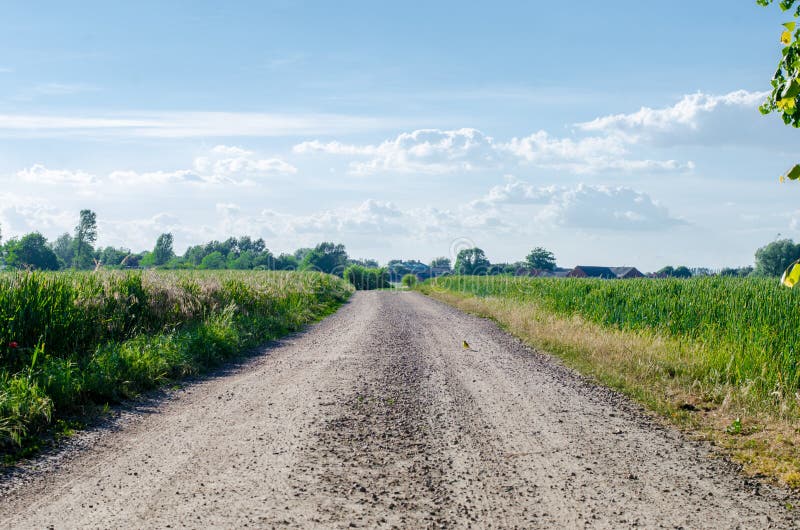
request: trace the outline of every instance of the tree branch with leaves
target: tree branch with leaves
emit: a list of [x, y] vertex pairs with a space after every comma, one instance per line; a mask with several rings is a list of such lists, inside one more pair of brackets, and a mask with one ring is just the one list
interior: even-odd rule
[[[783, 45], [780, 61], [771, 82], [772, 90], [760, 108], [762, 114], [778, 113], [786, 124], [800, 129], [800, 30], [797, 26], [796, 19], [782, 24], [784, 28], [780, 36], [780, 41]], [[783, 12], [791, 11], [794, 19], [800, 18], [800, 0], [781, 0], [777, 3]], [[781, 182], [786, 178], [792, 180], [800, 179], [800, 163], [790, 169], [786, 174], [781, 176]], [[776, 2], [774, 0], [756, 0], [759, 6], [768, 6]]]

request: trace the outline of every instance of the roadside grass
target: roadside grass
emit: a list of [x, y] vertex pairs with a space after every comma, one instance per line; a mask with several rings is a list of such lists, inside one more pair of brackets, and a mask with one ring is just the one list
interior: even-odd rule
[[358, 290], [371, 290], [388, 289], [392, 287], [390, 282], [389, 273], [386, 268], [370, 268], [359, 265], [350, 265], [344, 271], [343, 275], [344, 279], [348, 281]]
[[[742, 466], [747, 474], [768, 477], [794, 488], [800, 488], [800, 438], [797, 375], [791, 362], [799, 336], [786, 344], [772, 338], [792, 335], [782, 328], [800, 320], [800, 314], [787, 322], [777, 320], [775, 330], [756, 320], [771, 337], [760, 338], [744, 325], [740, 336], [730, 332], [721, 309], [737, 305], [728, 300], [713, 301], [727, 296], [742, 297], [744, 291], [751, 295], [748, 312], [762, 304], [783, 303], [799, 309], [798, 298], [785, 288], [759, 297], [759, 289], [774, 287], [766, 282], [748, 280], [692, 281], [676, 287], [672, 281], [608, 281], [454, 277], [427, 282], [418, 288], [421, 292], [463, 310], [493, 320], [534, 347], [559, 356], [565, 364], [611, 388], [619, 390], [695, 436], [711, 441]], [[695, 315], [690, 332], [670, 331], [668, 323], [651, 320], [654, 310], [644, 307], [650, 297], [662, 297], [651, 304], [671, 308], [665, 314], [676, 320], [682, 318], [673, 311], [692, 311], [679, 306], [712, 311], [709, 317]], [[633, 297], [631, 305], [617, 298]], [[767, 343], [779, 349], [762, 351]], [[737, 321], [748, 316], [732, 315]], [[681, 300], [669, 300], [669, 293]], [[592, 293], [597, 288], [604, 294]]]
[[79, 424], [73, 419], [102, 409], [105, 404], [117, 402], [184, 377], [204, 373], [248, 349], [298, 329], [333, 312], [354, 290], [340, 278], [319, 273], [218, 271], [214, 272], [42, 273], [0, 273], [0, 452], [7, 462], [36, 451], [43, 435], [69, 436]]

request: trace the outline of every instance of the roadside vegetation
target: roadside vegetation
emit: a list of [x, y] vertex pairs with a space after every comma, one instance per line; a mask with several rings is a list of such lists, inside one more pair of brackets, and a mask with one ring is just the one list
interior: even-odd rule
[[707, 437], [726, 448], [750, 473], [770, 475], [794, 487], [800, 487], [800, 435], [795, 425], [800, 417], [800, 312], [800, 292], [784, 288], [773, 279], [722, 277], [679, 279], [602, 280], [461, 276], [432, 279], [419, 287], [425, 293], [470, 312], [495, 319], [508, 330], [534, 346], [558, 355], [569, 365], [629, 395], [677, 423]]
[[407, 274], [402, 277], [401, 281], [402, 285], [408, 288], [412, 288], [418, 285], [419, 282], [417, 276], [414, 274]]
[[344, 278], [348, 281], [358, 290], [372, 290], [390, 288], [391, 286], [388, 270], [384, 268], [370, 268], [359, 265], [349, 265], [344, 272]]
[[36, 444], [37, 436], [65, 418], [81, 416], [105, 404], [129, 398], [160, 385], [209, 370], [252, 347], [295, 330], [334, 311], [352, 293], [352, 287], [340, 278], [318, 272], [148, 272], [77, 272], [10, 272], [0, 274], [0, 453], [8, 454]]

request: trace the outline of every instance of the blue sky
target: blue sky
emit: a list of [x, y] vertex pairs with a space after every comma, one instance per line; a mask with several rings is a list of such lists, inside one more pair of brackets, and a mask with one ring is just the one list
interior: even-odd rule
[[191, 243], [246, 233], [263, 237], [275, 252], [328, 240], [343, 241], [354, 256], [429, 259], [472, 243], [484, 248], [492, 261], [520, 260], [533, 245], [552, 248], [561, 264], [630, 264], [650, 271], [668, 263], [716, 267], [751, 263], [754, 250], [778, 235], [800, 238], [800, 211], [797, 186], [777, 183], [777, 176], [800, 158], [800, 133], [756, 112], [779, 54], [780, 10], [729, 0], [659, 4], [618, 0], [601, 6], [587, 2], [403, 2], [240, 2], [36, 3], [4, 3], [0, 28], [0, 223], [5, 238], [38, 229], [50, 238], [71, 229], [81, 207], [98, 211], [101, 244], [150, 248], [159, 232], [172, 231], [180, 251]]

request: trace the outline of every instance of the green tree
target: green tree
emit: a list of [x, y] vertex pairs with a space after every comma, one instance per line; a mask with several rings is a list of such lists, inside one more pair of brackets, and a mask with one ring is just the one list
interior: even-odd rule
[[314, 249], [310, 248], [303, 247], [298, 249], [292, 254], [298, 263], [302, 263], [302, 262], [307, 254], [311, 252]]
[[202, 259], [200, 266], [203, 269], [226, 269], [226, 262], [225, 258], [221, 252], [216, 251], [209, 254]]
[[674, 267], [668, 265], [668, 266], [663, 267], [657, 271], [656, 272], [657, 275], [663, 276], [670, 277], [674, 276]]
[[237, 252], [249, 252], [253, 255], [255, 255], [265, 251], [266, 247], [264, 240], [261, 238], [254, 240], [248, 236], [241, 236], [237, 242], [236, 246]]
[[140, 267], [147, 268], [151, 268], [155, 266], [155, 259], [153, 253], [150, 251], [144, 251], [141, 255], [138, 264]]
[[476, 248], [462, 249], [457, 255], [454, 269], [457, 274], [466, 275], [478, 275], [487, 273], [491, 265], [482, 249], [475, 247]]
[[755, 254], [755, 274], [759, 276], [771, 276], [775, 277], [780, 276], [787, 267], [794, 261], [800, 257], [800, 244], [794, 244], [793, 240], [789, 239], [780, 239], [772, 242], [758, 249]]
[[228, 256], [227, 268], [231, 269], [242, 270], [248, 270], [253, 268], [253, 253], [248, 251], [243, 252], [237, 256], [232, 253]]
[[[783, 45], [781, 56], [771, 82], [772, 89], [766, 100], [760, 108], [763, 115], [775, 112], [779, 114], [785, 124], [800, 128], [800, 30], [797, 26], [796, 20], [800, 14], [800, 0], [779, 0], [778, 4], [782, 11], [793, 11], [792, 15], [795, 20], [784, 23], [780, 37], [780, 41]], [[781, 179], [788, 178], [795, 181], [800, 177], [800, 164], [792, 167]], [[774, 3], [774, 0], [757, 0], [758, 5], [767, 6]]]
[[111, 246], [106, 246], [100, 253], [100, 260], [104, 266], [111, 267], [121, 267], [123, 262], [131, 253], [129, 249], [121, 248], [115, 248]]
[[79, 223], [75, 228], [74, 244], [75, 248], [72, 265], [77, 269], [87, 269], [93, 267], [93, 245], [97, 239], [97, 225], [95, 212], [86, 209], [80, 211]]
[[300, 270], [315, 270], [331, 274], [342, 276], [348, 262], [348, 256], [346, 251], [344, 245], [327, 242], [319, 244], [312, 250], [305, 254], [300, 266]]
[[262, 270], [271, 270], [275, 269], [276, 265], [276, 260], [272, 253], [265, 248], [264, 250], [252, 257], [252, 268], [256, 268]]
[[553, 253], [541, 247], [536, 247], [526, 256], [526, 262], [527, 266], [533, 269], [538, 269], [551, 271], [556, 268], [556, 259]]
[[275, 260], [273, 266], [275, 270], [297, 270], [299, 265], [298, 261], [293, 254], [289, 254], [283, 253], [278, 256]]
[[155, 266], [161, 266], [165, 264], [175, 257], [175, 254], [173, 248], [173, 235], [170, 233], [162, 233], [157, 239], [153, 252], [153, 258]]
[[433, 268], [441, 268], [449, 270], [451, 269], [451, 260], [446, 257], [438, 257], [431, 260], [430, 267]]
[[726, 267], [720, 270], [719, 275], [727, 277], [746, 277], [753, 272], [753, 266], [745, 266], [736, 268]]
[[688, 267], [684, 266], [679, 266], [674, 269], [673, 276], [677, 278], [692, 278], [692, 273]]
[[672, 267], [674, 266], [666, 266], [661, 269], [657, 271], [657, 274], [673, 278], [689, 278], [693, 275], [691, 271], [688, 267], [684, 266]]
[[69, 233], [65, 233], [60, 236], [52, 243], [51, 247], [54, 252], [62, 264], [62, 267], [65, 268], [73, 265], [75, 250], [75, 245], [72, 237]]
[[6, 252], [6, 262], [9, 266], [22, 269], [51, 270], [55, 270], [59, 269], [59, 262], [58, 258], [48, 244], [46, 238], [38, 232], [34, 232], [26, 235], [19, 239], [13, 239], [7, 242], [5, 246]]
[[166, 264], [162, 266], [164, 269], [168, 269], [172, 270], [177, 269], [190, 269], [194, 268], [194, 266], [181, 257], [176, 256], [169, 260]]

